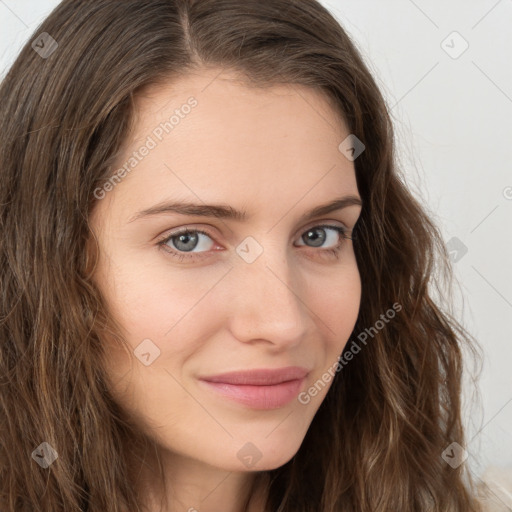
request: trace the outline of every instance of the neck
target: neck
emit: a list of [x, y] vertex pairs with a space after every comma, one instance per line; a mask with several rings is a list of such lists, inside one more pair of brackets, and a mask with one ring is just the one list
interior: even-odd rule
[[224, 512], [265, 512], [265, 504], [267, 499], [269, 478], [267, 473], [237, 472], [223, 470], [190, 458], [166, 451], [160, 451], [160, 458], [164, 475], [162, 480], [157, 457], [152, 457], [149, 462], [147, 455], [143, 464], [138, 459], [138, 464], [132, 465], [131, 476], [145, 512], [216, 512], [220, 509]]

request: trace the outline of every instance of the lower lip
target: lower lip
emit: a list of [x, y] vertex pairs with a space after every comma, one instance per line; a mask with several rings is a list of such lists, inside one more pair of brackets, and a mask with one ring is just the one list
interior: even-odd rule
[[243, 404], [255, 409], [266, 410], [280, 408], [287, 404], [297, 397], [305, 378], [295, 380], [273, 385], [237, 385], [199, 380], [213, 390], [227, 398]]

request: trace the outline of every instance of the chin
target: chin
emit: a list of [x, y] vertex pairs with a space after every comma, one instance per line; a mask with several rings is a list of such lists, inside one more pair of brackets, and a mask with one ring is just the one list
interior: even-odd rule
[[291, 460], [300, 448], [302, 441], [302, 437], [299, 439], [291, 439], [289, 436], [286, 442], [279, 437], [271, 441], [269, 437], [265, 439], [266, 434], [246, 441], [233, 440], [233, 448], [228, 450], [234, 453], [234, 457], [230, 457], [226, 458], [226, 451], [222, 451], [217, 460], [217, 465], [219, 465], [219, 459], [223, 461], [222, 468], [228, 471], [245, 472], [253, 471], [251, 472], [274, 470], [284, 465]]

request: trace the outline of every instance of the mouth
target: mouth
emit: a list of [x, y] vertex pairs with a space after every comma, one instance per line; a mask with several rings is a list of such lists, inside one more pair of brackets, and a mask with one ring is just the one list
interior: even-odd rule
[[279, 369], [265, 369], [233, 372], [220, 375], [200, 378], [199, 382], [209, 390], [226, 399], [240, 403], [253, 409], [265, 410], [283, 407], [297, 397], [309, 371], [300, 367], [287, 367]]

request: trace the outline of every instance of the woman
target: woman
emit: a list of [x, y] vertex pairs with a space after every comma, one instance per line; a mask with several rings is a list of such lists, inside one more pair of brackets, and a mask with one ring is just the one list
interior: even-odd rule
[[128, 0], [62, 1], [22, 51], [1, 85], [1, 243], [2, 293], [1, 341], [0, 506], [1, 511], [253, 511], [480, 511], [466, 467], [461, 402], [462, 350], [476, 348], [476, 342], [432, 296], [436, 261], [449, 285], [450, 265], [438, 230], [405, 186], [395, 162], [392, 126], [385, 102], [354, 44], [326, 9], [313, 0]]

